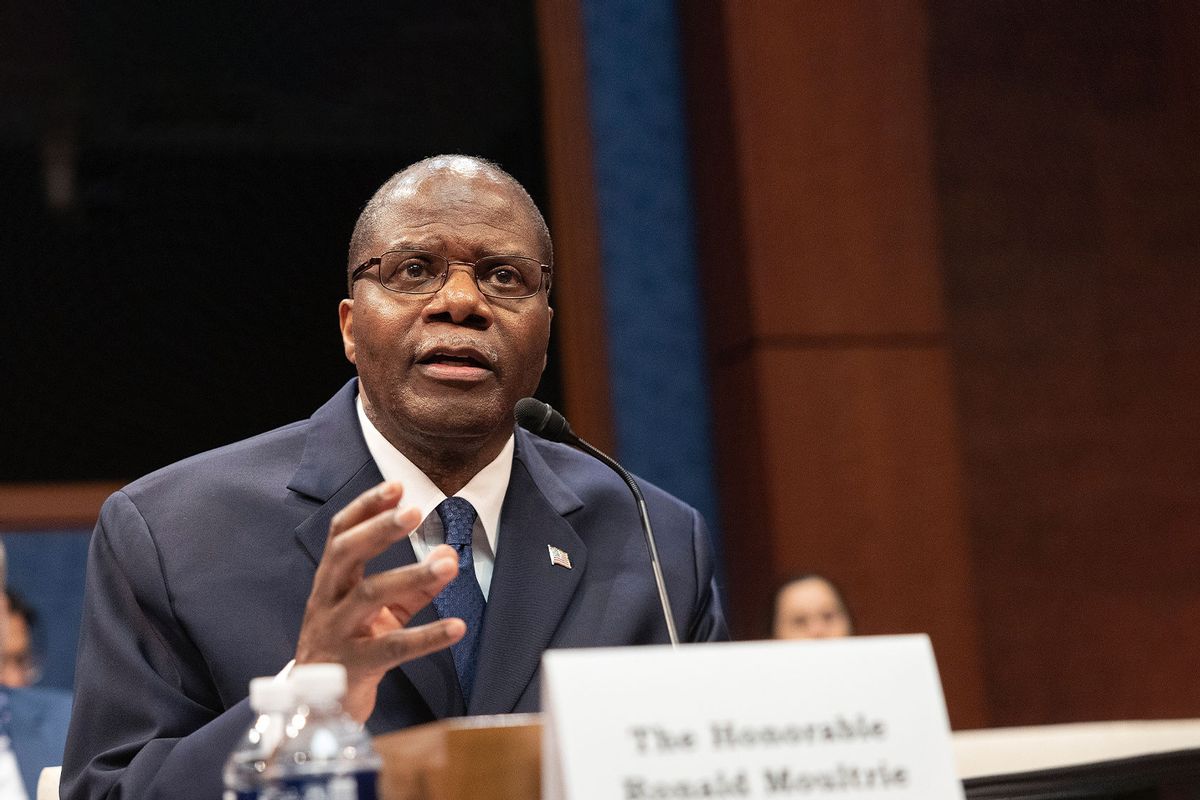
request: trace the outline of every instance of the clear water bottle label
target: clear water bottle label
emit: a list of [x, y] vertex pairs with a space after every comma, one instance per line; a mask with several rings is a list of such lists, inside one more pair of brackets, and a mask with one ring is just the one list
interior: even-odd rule
[[344, 775], [327, 775], [293, 776], [280, 779], [278, 792], [272, 796], [274, 800], [377, 800], [377, 773], [372, 770]]

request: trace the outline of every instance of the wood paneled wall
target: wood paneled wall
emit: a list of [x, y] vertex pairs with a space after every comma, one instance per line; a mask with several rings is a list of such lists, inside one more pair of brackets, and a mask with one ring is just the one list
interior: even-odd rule
[[971, 3], [938, 0], [930, 5], [933, 106], [955, 382], [963, 434], [967, 496], [992, 720], [997, 724], [1200, 715], [1200, 640], [1200, 319], [1200, 7], [1191, 2]]
[[604, 314], [601, 257], [592, 156], [583, 29], [579, 3], [556, 0], [537, 0], [536, 7], [542, 69], [544, 129], [546, 146], [546, 166], [550, 196], [549, 216], [555, 244], [555, 276], [551, 299], [556, 312], [555, 324], [561, 348], [561, 379], [566, 408], [562, 409], [576, 433], [605, 452], [616, 452], [607, 369], [596, 367], [608, 364]]
[[846, 589], [863, 633], [928, 631], [937, 653], [953, 722], [958, 728], [986, 724], [983, 677], [961, 488], [961, 471], [939, 262], [924, 7], [917, 3], [733, 3], [681, 4], [689, 80], [700, 250], [709, 311], [710, 349], [719, 474], [735, 627], [740, 635], [760, 634], [774, 581], [792, 571], [811, 570], [829, 574]]
[[121, 484], [108, 482], [82, 482], [76, 483], [20, 484], [0, 484], [0, 531], [18, 531], [31, 532], [44, 530], [55, 531], [67, 529], [89, 529], [94, 526], [101, 506], [107, 496], [119, 489]]
[[[734, 610], [739, 634], [760, 634], [772, 578], [799, 568], [825, 572], [843, 583], [864, 633], [928, 630], [935, 644], [955, 727], [1199, 715], [1200, 543], [1200, 78], [1200, 8], [1183, 0], [1152, 2], [740, 2], [681, 3], [690, 84], [698, 217], [709, 301], [717, 447]], [[730, 285], [731, 264], [744, 272], [746, 283]]]

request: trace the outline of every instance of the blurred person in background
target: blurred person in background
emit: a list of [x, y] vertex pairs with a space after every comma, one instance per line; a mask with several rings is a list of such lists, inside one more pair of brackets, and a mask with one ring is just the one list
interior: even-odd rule
[[0, 670], [0, 684], [16, 688], [27, 687], [37, 683], [40, 678], [40, 664], [33, 647], [33, 630], [37, 620], [36, 612], [25, 601], [22, 597], [11, 589], [5, 591], [8, 604], [7, 617], [7, 634], [4, 640], [3, 661]]
[[[61, 690], [0, 685], [0, 800], [22, 800], [35, 796], [38, 778], [42, 768], [61, 765], [71, 709], [71, 695]], [[5, 654], [0, 673], [7, 679], [10, 669], [7, 657], [10, 650], [8, 643], [12, 615], [7, 592], [0, 591], [0, 601], [4, 606], [0, 615], [0, 653]], [[6, 570], [3, 544], [0, 542], [0, 590], [6, 586]], [[29, 678], [28, 661], [16, 665], [25, 678]], [[28, 653], [28, 630], [26, 625], [24, 652]], [[28, 611], [24, 619], [29, 620]]]
[[839, 638], [853, 635], [853, 620], [841, 593], [831, 580], [820, 575], [808, 573], [791, 578], [782, 584], [774, 596], [772, 627], [772, 636], [776, 639], [796, 639]]

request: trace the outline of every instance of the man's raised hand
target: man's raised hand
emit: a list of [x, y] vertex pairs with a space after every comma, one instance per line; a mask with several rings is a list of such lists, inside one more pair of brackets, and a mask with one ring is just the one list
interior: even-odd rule
[[413, 628], [403, 627], [458, 574], [457, 553], [445, 544], [435, 548], [424, 562], [364, 577], [365, 564], [413, 531], [421, 522], [417, 510], [397, 507], [403, 491], [398, 483], [385, 482], [360, 495], [333, 518], [321, 562], [318, 566], [307, 603], [296, 651], [296, 663], [335, 662], [345, 665], [349, 681], [344, 709], [355, 719], [364, 723], [374, 709], [378, 684], [386, 672], [397, 665], [455, 644], [466, 633], [464, 622], [453, 617]]

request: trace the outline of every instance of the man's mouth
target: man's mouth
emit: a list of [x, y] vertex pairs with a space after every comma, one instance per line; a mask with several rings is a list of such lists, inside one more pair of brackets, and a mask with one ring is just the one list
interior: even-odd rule
[[479, 359], [470, 355], [464, 355], [444, 353], [435, 353], [417, 362], [423, 364], [438, 364], [468, 366], [488, 369], [487, 365]]
[[435, 346], [430, 347], [416, 359], [416, 363], [423, 373], [436, 380], [464, 382], [475, 382], [484, 380], [493, 374], [495, 359], [477, 348], [464, 346]]

